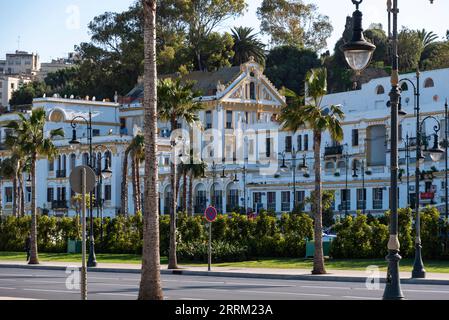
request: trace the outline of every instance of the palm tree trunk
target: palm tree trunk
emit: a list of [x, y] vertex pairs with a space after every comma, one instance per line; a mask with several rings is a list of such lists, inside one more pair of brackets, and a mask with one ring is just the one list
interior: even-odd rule
[[13, 213], [15, 217], [19, 217], [19, 213], [18, 208], [19, 201], [18, 182], [18, 172], [17, 174], [18, 169], [17, 168], [14, 174], [13, 183], [14, 196], [13, 203]]
[[132, 180], [133, 195], [134, 209], [134, 214], [136, 214], [138, 210], [138, 197], [137, 184], [136, 165], [136, 158], [133, 151], [132, 156]]
[[186, 212], [187, 210], [187, 173], [184, 169], [183, 176], [183, 202], [182, 206], [183, 212]]
[[170, 233], [169, 258], [168, 269], [178, 269], [176, 251], [176, 220], [177, 198], [176, 172], [176, 166], [173, 159], [171, 166], [170, 180], [172, 188], [172, 196], [170, 200]]
[[189, 217], [194, 215], [193, 212], [193, 174], [192, 170], [189, 170], [189, 184], [188, 201], [187, 208]]
[[127, 148], [125, 152], [122, 170], [122, 174], [121, 193], [121, 214], [128, 217], [128, 165], [129, 149]]
[[314, 209], [313, 207], [314, 215], [314, 235], [315, 249], [312, 274], [326, 274], [324, 263], [324, 259], [322, 237], [322, 192], [321, 169], [321, 132], [314, 130], [314, 168], [315, 174]]
[[140, 168], [140, 162], [139, 158], [136, 158], [136, 162], [137, 166], [136, 170], [137, 192], [138, 206], [138, 210], [141, 214], [142, 210], [142, 202], [141, 191], [141, 187]]
[[31, 239], [31, 253], [30, 257], [29, 264], [39, 264], [38, 256], [37, 237], [37, 223], [36, 200], [36, 166], [37, 154], [33, 154], [31, 161], [32, 185], [31, 213], [32, 217], [31, 226], [31, 233], [30, 231]]
[[163, 295], [160, 276], [159, 209], [158, 202], [158, 173], [157, 150], [157, 93], [156, 40], [156, 0], [142, 0], [144, 9], [144, 44], [145, 48], [144, 53], [144, 115], [145, 161], [145, 177], [143, 223], [143, 246], [141, 279], [138, 300], [163, 300]]
[[20, 211], [20, 216], [25, 216], [25, 199], [24, 184], [23, 173], [24, 172], [20, 171], [19, 178], [19, 192], [20, 206], [19, 213]]

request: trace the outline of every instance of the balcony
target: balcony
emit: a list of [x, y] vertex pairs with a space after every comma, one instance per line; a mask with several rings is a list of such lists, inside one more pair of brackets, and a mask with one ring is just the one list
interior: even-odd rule
[[68, 202], [65, 200], [56, 200], [52, 201], [52, 209], [55, 210], [64, 210], [68, 209]]
[[66, 176], [66, 170], [57, 170], [56, 173], [56, 178], [66, 178], [67, 174]]
[[325, 152], [324, 156], [327, 157], [341, 156], [343, 153], [343, 145], [339, 145], [337, 146], [325, 147]]

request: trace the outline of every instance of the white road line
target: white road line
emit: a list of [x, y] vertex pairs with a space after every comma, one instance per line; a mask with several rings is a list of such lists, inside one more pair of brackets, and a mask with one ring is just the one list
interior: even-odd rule
[[336, 287], [326, 286], [328, 287], [324, 286], [301, 286], [301, 288], [305, 288], [318, 289], [328, 289], [345, 290], [352, 290], [352, 288], [348, 287]]
[[99, 295], [117, 296], [128, 296], [137, 298], [138, 294], [136, 293], [137, 294], [132, 294], [116, 293], [96, 293]]
[[344, 296], [341, 298], [356, 299], [371, 300], [380, 300], [381, 298], [366, 297], [352, 296]]
[[441, 290], [421, 290], [415, 289], [417, 290], [412, 289], [408, 289], [406, 290], [402, 290], [405, 292], [414, 292], [431, 293], [442, 293], [449, 294], [449, 291], [445, 290], [447, 291]]
[[74, 291], [55, 290], [43, 289], [29, 289], [25, 288], [24, 291], [31, 291], [44, 292], [48, 292], [65, 293], [76, 294], [80, 294], [80, 292]]
[[5, 276], [20, 277], [34, 277], [34, 275], [26, 275], [18, 273], [16, 274], [8, 274], [0, 273], [0, 276]]
[[0, 287], [0, 290], [16, 290], [16, 288], [6, 287]]
[[326, 294], [319, 294], [305, 293], [301, 293], [283, 292], [278, 292], [260, 291], [256, 291], [242, 290], [238, 290], [238, 292], [245, 293], [265, 294], [270, 294], [289, 295], [310, 296], [330, 297]]
[[64, 282], [58, 281], [39, 280], [24, 280], [24, 282], [31, 283], [40, 283], [57, 284], [65, 284], [65, 280]]
[[272, 284], [268, 284], [250, 283], [243, 283], [229, 282], [225, 282], [226, 285], [239, 285], [256, 286], [273, 287], [296, 287], [296, 285], [292, 285]]

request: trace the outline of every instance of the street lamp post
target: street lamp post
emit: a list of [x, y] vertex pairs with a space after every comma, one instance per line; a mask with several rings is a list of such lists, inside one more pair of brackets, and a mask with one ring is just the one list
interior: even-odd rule
[[[78, 116], [74, 117], [71, 121], [72, 132], [73, 134], [72, 139], [68, 144], [75, 145], [80, 145], [80, 141], [77, 140], [77, 132], [76, 134], [77, 122], [79, 120], [84, 121], [87, 127], [87, 137], [89, 145], [89, 159], [88, 163], [89, 167], [94, 168], [93, 159], [93, 148], [92, 139], [93, 135], [92, 120], [92, 113], [89, 109], [89, 115], [87, 119], [83, 116]], [[94, 231], [93, 224], [93, 193], [91, 190], [90, 195], [90, 203], [89, 207], [90, 223], [90, 233], [89, 237], [90, 247], [88, 260], [87, 265], [89, 267], [96, 267], [97, 265], [96, 257], [95, 252]]]
[[[101, 221], [100, 228], [100, 233], [101, 241], [103, 241], [103, 201], [104, 203], [102, 190], [103, 188], [103, 179], [108, 179], [112, 176], [112, 172], [110, 166], [109, 159], [106, 153], [97, 157], [97, 161], [100, 163], [100, 165], [97, 169], [97, 181], [99, 186], [98, 191], [97, 198], [98, 196], [97, 203], [97, 217], [100, 217]], [[99, 145], [95, 147], [95, 150], [107, 149], [104, 145]], [[103, 170], [101, 167], [101, 162], [104, 158], [105, 160], [105, 166]]]
[[[282, 152], [278, 154], [283, 157], [283, 164], [281, 165], [281, 169], [288, 169], [288, 166], [287, 166], [285, 161], [288, 160], [292, 161], [292, 166], [291, 166], [293, 178], [293, 208], [295, 211], [297, 204], [296, 183], [297, 155], [300, 151], [299, 149], [297, 152], [293, 146], [291, 153], [292, 156], [291, 159], [286, 159], [285, 156], [285, 152]], [[305, 154], [304, 157], [304, 162], [301, 166], [301, 168], [304, 168], [305, 164]]]
[[[391, 175], [390, 197], [391, 211], [389, 237], [388, 247], [389, 253], [387, 257], [388, 263], [387, 280], [383, 298], [387, 300], [399, 300], [404, 298], [400, 285], [399, 268], [399, 262], [402, 258], [399, 254], [398, 225], [398, 195], [397, 191], [398, 181], [398, 112], [401, 94], [399, 88], [399, 78], [398, 35], [398, 0], [388, 0], [387, 3], [389, 23], [393, 14], [393, 33], [390, 32], [390, 22], [389, 25], [389, 36], [391, 36], [392, 48], [392, 71], [391, 80], [392, 88], [390, 94], [391, 118], [391, 157], [390, 161]], [[363, 0], [351, 0], [356, 6], [356, 10], [353, 15], [353, 39], [348, 43], [342, 46], [341, 48], [350, 67], [357, 72], [363, 70], [369, 63], [376, 46], [367, 42], [363, 37], [362, 20], [362, 14], [358, 9]], [[433, 0], [429, 1], [433, 4]]]
[[348, 217], [348, 193], [350, 194], [348, 191], [348, 179], [349, 161], [349, 155], [347, 151], [346, 151], [344, 156], [345, 158], [345, 169], [346, 173], [345, 182], [345, 217]]
[[412, 272], [412, 278], [425, 278], [426, 274], [423, 263], [422, 259], [422, 255], [421, 234], [420, 203], [420, 190], [419, 186], [420, 160], [424, 160], [422, 155], [421, 144], [422, 135], [426, 136], [425, 132], [423, 132], [423, 127], [425, 122], [429, 119], [433, 119], [436, 123], [434, 127], [434, 135], [433, 133], [434, 143], [431, 149], [425, 150], [430, 154], [432, 161], [439, 161], [443, 155], [443, 151], [440, 149], [438, 141], [438, 133], [441, 129], [439, 121], [433, 116], [426, 116], [420, 123], [417, 132], [417, 143], [416, 180], [415, 179], [416, 187], [415, 185], [417, 195], [416, 200], [416, 207], [415, 211], [416, 215], [415, 222], [415, 257], [414, 264]]

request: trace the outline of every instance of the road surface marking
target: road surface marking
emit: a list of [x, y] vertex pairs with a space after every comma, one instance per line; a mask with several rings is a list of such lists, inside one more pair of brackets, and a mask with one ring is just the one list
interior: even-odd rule
[[309, 296], [314, 296], [329, 297], [329, 295], [325, 294], [300, 293], [284, 292], [278, 292], [260, 291], [256, 291], [242, 290], [238, 290], [238, 292], [245, 293], [265, 294], [273, 294], [286, 295], [290, 295]]
[[6, 287], [0, 287], [0, 290], [16, 290], [16, 288]]
[[43, 289], [31, 289], [25, 288], [24, 291], [29, 291], [46, 292], [50, 292], [63, 293], [80, 294], [80, 292], [74, 291], [70, 291], [64, 290], [66, 291], [61, 290], [57, 290]]
[[449, 294], [449, 291], [445, 290], [447, 291], [441, 290], [424, 290], [412, 289], [408, 289], [406, 290], [402, 290], [405, 292], [415, 292], [432, 293], [444, 293]]
[[336, 287], [326, 286], [328, 287], [324, 286], [301, 286], [301, 288], [323, 289], [328, 289], [345, 290], [352, 290], [352, 288], [348, 287]]
[[19, 300], [39, 300], [37, 299], [26, 298], [18, 297], [0, 297], [0, 300], [6, 301]]
[[116, 293], [96, 293], [99, 295], [120, 296], [128, 296], [132, 297], [137, 298], [138, 294], [136, 293], [137, 294], [132, 294]]
[[380, 300], [381, 298], [366, 297], [352, 296], [344, 296], [341, 298], [356, 299], [371, 300]]
[[296, 287], [296, 285], [291, 285], [273, 284], [268, 284], [270, 283], [265, 284], [253, 283], [249, 283], [225, 282], [225, 284], [240, 285], [255, 286], [272, 287]]

